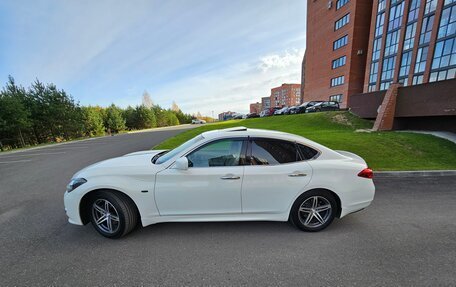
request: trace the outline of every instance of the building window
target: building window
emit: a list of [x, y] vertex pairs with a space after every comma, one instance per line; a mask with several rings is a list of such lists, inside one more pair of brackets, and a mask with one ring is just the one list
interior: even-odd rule
[[443, 68], [450, 66], [456, 65], [456, 38], [452, 38], [450, 39], [444, 40], [436, 43], [433, 59], [432, 65], [432, 69], [436, 69]]
[[374, 40], [372, 56], [372, 60], [374, 61], [379, 59], [380, 58], [381, 42], [382, 38], [379, 38]]
[[386, 0], [379, 0], [378, 3], [378, 8], [377, 12], [381, 12], [381, 11], [385, 10], [386, 6]]
[[424, 83], [423, 82], [423, 75], [415, 75], [412, 80], [412, 85], [416, 85]]
[[333, 29], [337, 30], [341, 28], [349, 23], [350, 14], [347, 14], [335, 22], [335, 28]]
[[389, 82], [382, 82], [380, 85], [380, 90], [387, 90], [389, 87], [392, 81], [387, 81]]
[[383, 31], [384, 24], [385, 18], [385, 14], [384, 12], [382, 13], [377, 15], [376, 21], [375, 36], [375, 37], [380, 36], [382, 35]]
[[431, 35], [434, 18], [434, 15], [433, 15], [423, 19], [423, 23], [422, 24], [420, 37], [419, 44], [425, 44], [429, 43]]
[[456, 3], [456, 0], [445, 0], [444, 5], [446, 5], [444, 6], [449, 5], [453, 3]]
[[413, 48], [414, 44], [415, 37], [417, 24], [415, 21], [413, 24], [410, 24], [407, 26], [405, 35], [403, 49], [404, 51]]
[[438, 35], [438, 39], [452, 35], [456, 33], [456, 5], [454, 5], [443, 10], [439, 26]]
[[372, 92], [376, 91], [376, 84], [369, 84], [368, 88], [368, 92]]
[[429, 82], [442, 81], [442, 80], [453, 79], [455, 78], [456, 70], [456, 68], [453, 68], [448, 70], [444, 70], [433, 72], [430, 75], [430, 77]]
[[389, 32], [386, 37], [385, 49], [384, 54], [385, 57], [388, 56], [392, 55], [396, 53], [397, 53], [398, 47], [399, 38], [400, 34], [400, 30], [397, 30], [393, 32]]
[[336, 10], [340, 9], [342, 7], [348, 3], [350, 1], [348, 0], [337, 0], [336, 3]]
[[338, 94], [336, 95], [332, 95], [329, 97], [329, 101], [331, 101], [341, 103], [342, 101], [342, 94]]
[[435, 48], [432, 64], [430, 77], [429, 81], [431, 82], [438, 81], [455, 78], [456, 64], [456, 38], [449, 39], [437, 42]]
[[336, 50], [346, 45], [347, 45], [348, 41], [348, 35], [346, 35], [342, 37], [333, 42], [333, 50]]
[[412, 58], [412, 51], [408, 51], [408, 52], [402, 54], [401, 66], [400, 67], [399, 73], [399, 77], [408, 77], [408, 76], [410, 69]]
[[392, 56], [394, 57], [385, 58], [383, 61], [382, 71], [381, 80], [382, 81], [390, 81], [393, 79], [394, 73], [395, 64], [396, 60], [396, 56]]
[[369, 79], [369, 84], [373, 84], [375, 85], [377, 81], [378, 76], [378, 72], [379, 64], [378, 62], [373, 62], [371, 63]]
[[400, 81], [398, 82], [404, 85], [402, 86], [408, 86], [408, 78], [406, 77], [402, 78], [401, 78], [397, 81]]
[[343, 85], [344, 83], [344, 76], [338, 76], [340, 77], [332, 78], [331, 81], [330, 85], [331, 87]]
[[408, 18], [408, 23], [412, 22], [416, 20], [417, 20], [418, 16], [419, 9], [420, 5], [420, 0], [412, 0], [410, 4]]
[[336, 59], [332, 61], [332, 69], [336, 69], [337, 68], [345, 65], [346, 63], [346, 56], [342, 56], [342, 57]]
[[426, 0], [425, 9], [425, 15], [433, 12], [436, 10], [437, 2], [439, 1], [435, 0]]
[[389, 21], [388, 27], [388, 31], [391, 31], [400, 27], [401, 25], [404, 7], [404, 2], [401, 2], [400, 4], [393, 6], [390, 8]]
[[426, 64], [426, 62], [428, 51], [428, 46], [420, 48], [419, 48], [417, 52], [417, 56], [415, 65], [415, 69], [414, 71], [415, 73], [419, 73], [424, 72]]

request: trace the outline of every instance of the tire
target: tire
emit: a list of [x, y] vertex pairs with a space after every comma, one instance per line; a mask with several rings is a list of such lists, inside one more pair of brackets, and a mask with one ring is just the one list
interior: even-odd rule
[[[294, 203], [290, 212], [290, 222], [295, 226], [303, 231], [312, 232], [321, 231], [330, 225], [334, 219], [338, 209], [337, 202], [332, 194], [326, 190], [311, 190], [301, 195]], [[308, 220], [310, 215], [312, 217]]]
[[129, 233], [137, 226], [139, 215], [136, 207], [132, 200], [122, 193], [113, 191], [100, 191], [92, 196], [88, 210], [91, 222], [96, 231], [107, 238], [119, 238]]

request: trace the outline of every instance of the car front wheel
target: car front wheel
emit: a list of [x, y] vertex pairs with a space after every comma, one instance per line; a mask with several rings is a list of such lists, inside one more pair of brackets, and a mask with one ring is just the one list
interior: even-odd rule
[[295, 226], [304, 231], [314, 232], [322, 230], [331, 224], [335, 216], [337, 209], [337, 203], [332, 194], [325, 190], [314, 190], [305, 193], [296, 200], [292, 208], [290, 215], [290, 220]]
[[109, 191], [100, 191], [93, 196], [90, 205], [90, 216], [92, 224], [97, 231], [102, 235], [109, 238], [119, 238], [129, 233], [137, 226], [138, 220], [138, 213], [136, 208], [131, 199], [121, 193]]

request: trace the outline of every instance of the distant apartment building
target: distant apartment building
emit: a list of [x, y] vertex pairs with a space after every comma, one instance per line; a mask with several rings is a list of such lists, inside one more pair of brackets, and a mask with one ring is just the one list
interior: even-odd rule
[[261, 110], [265, 110], [270, 108], [271, 106], [271, 101], [270, 97], [262, 97], [261, 100]]
[[303, 75], [304, 81], [303, 101], [324, 100], [339, 101], [342, 108], [347, 107], [348, 97], [353, 94], [362, 92], [364, 82], [372, 8], [372, 0], [307, 0], [307, 25], [305, 67]]
[[228, 112], [223, 112], [219, 114], [218, 115], [218, 120], [221, 121], [230, 120], [228, 119], [234, 118], [232, 117], [236, 114], [235, 112], [227, 111]]
[[293, 106], [301, 104], [301, 91], [300, 93], [301, 84], [286, 84], [286, 83], [279, 86], [271, 89], [270, 102], [271, 107], [276, 107]]
[[261, 103], [257, 102], [255, 103], [251, 103], [250, 106], [250, 113], [255, 113], [259, 114], [261, 111]]

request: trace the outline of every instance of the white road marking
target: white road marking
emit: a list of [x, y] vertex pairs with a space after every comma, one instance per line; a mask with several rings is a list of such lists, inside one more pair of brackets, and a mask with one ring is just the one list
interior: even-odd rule
[[24, 162], [28, 162], [32, 160], [18, 160], [16, 161], [8, 161], [0, 162], [0, 164], [15, 163]]

